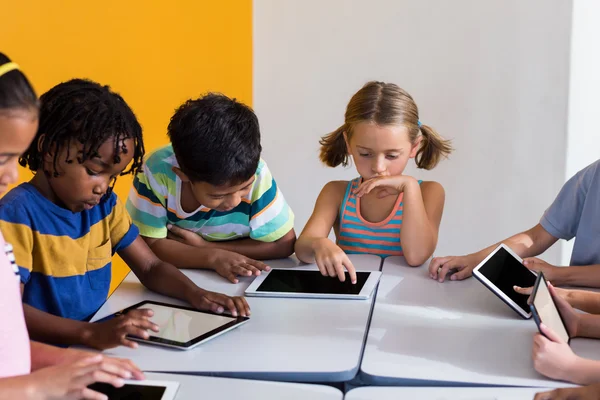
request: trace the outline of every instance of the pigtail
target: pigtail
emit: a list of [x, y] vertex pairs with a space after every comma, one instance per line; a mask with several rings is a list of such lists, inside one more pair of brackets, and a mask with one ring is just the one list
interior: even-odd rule
[[422, 141], [419, 149], [417, 152], [415, 159], [418, 168], [430, 170], [436, 166], [442, 158], [447, 158], [449, 154], [453, 151], [450, 141], [444, 139], [432, 128], [426, 125], [422, 125], [420, 128], [422, 136]]
[[320, 160], [326, 165], [330, 167], [336, 167], [339, 165], [347, 166], [349, 162], [349, 157], [346, 144], [344, 137], [344, 133], [348, 126], [344, 124], [334, 131], [322, 137], [319, 142], [321, 146], [320, 153]]

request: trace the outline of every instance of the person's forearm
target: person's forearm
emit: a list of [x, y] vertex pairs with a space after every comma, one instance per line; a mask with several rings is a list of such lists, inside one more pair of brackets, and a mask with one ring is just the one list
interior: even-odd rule
[[136, 274], [142, 284], [150, 290], [164, 295], [188, 302], [200, 288], [196, 285], [186, 276], [174, 266], [163, 261], [157, 259], [152, 266], [144, 271]]
[[553, 284], [560, 285], [594, 287], [600, 287], [600, 265], [590, 265], [588, 266], [575, 266], [558, 268], [553, 271]]
[[263, 242], [248, 238], [236, 240], [226, 241], [205, 242], [209, 248], [215, 248], [235, 252], [256, 260], [260, 260], [275, 259], [289, 257], [294, 251], [294, 246], [296, 239], [292, 229], [291, 234], [289, 234], [275, 242]]
[[486, 248], [478, 252], [470, 254], [478, 264], [480, 262], [486, 257], [501, 243], [503, 243], [513, 250], [520, 258], [534, 257], [544, 252], [552, 244], [549, 244], [539, 238], [537, 233], [541, 226], [537, 225], [530, 230], [519, 233]]
[[587, 385], [600, 382], [600, 361], [592, 360], [590, 359], [578, 358], [577, 362], [573, 368], [572, 371], [568, 371], [567, 378], [568, 381], [581, 385]]
[[36, 388], [34, 384], [34, 378], [30, 375], [23, 375], [9, 378], [0, 378], [0, 400], [12, 400], [16, 399], [23, 400], [34, 399], [39, 398], [40, 393], [36, 393]]
[[593, 314], [600, 314], [600, 293], [583, 290], [571, 290], [565, 289], [565, 298], [571, 306], [582, 311]]
[[25, 318], [30, 337], [32, 340], [62, 345], [86, 345], [86, 338], [89, 334], [90, 323], [59, 317], [45, 312], [26, 304], [23, 305]]
[[431, 224], [425, 208], [419, 183], [415, 180], [405, 188], [403, 198], [403, 213], [402, 228], [400, 233], [403, 253], [408, 264], [412, 266], [418, 266], [423, 264], [432, 255], [437, 243], [437, 233], [435, 229]]
[[177, 241], [165, 238], [163, 239], [148, 239], [144, 239], [154, 253], [162, 260], [179, 268], [186, 269], [214, 269], [215, 263], [215, 250], [208, 247], [203, 248], [191, 246]]
[[600, 315], [586, 314], [581, 314], [579, 321], [577, 325], [576, 335], [577, 337], [596, 338], [600, 338]]
[[55, 365], [62, 363], [66, 359], [68, 359], [72, 352], [76, 352], [76, 350], [66, 349], [61, 348], [33, 341], [30, 341], [31, 359], [31, 370], [35, 371], [39, 369]]

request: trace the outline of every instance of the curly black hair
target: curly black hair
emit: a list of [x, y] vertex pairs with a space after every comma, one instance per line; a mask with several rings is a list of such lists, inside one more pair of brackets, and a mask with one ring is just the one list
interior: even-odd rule
[[187, 101], [177, 109], [168, 126], [168, 132], [176, 158], [182, 171], [193, 181], [202, 181], [216, 186], [238, 184], [246, 181], [254, 175], [259, 163], [261, 150], [259, 125], [257, 117], [251, 108], [222, 94], [210, 93], [200, 98]]
[[[83, 145], [83, 153], [77, 162], [82, 163], [98, 154], [98, 148], [111, 138], [115, 139], [114, 163], [120, 163], [120, 154], [126, 154], [128, 150], [121, 146], [124, 139], [133, 139], [134, 143], [133, 163], [129, 169], [120, 174], [136, 174], [142, 165], [144, 153], [144, 147], [142, 137], [142, 129], [134, 113], [121, 96], [111, 90], [109, 86], [104, 86], [92, 81], [83, 79], [73, 79], [55, 86], [41, 96], [41, 102], [39, 128], [34, 140], [28, 149], [19, 160], [20, 164], [35, 172], [43, 168], [43, 157], [52, 151], [54, 155], [53, 162], [53, 171], [43, 171], [56, 177], [61, 175], [57, 170], [58, 155], [63, 147], [69, 148], [72, 140], [76, 140]], [[66, 161], [70, 163], [70, 155], [67, 151]]]
[[[4, 110], [32, 110], [37, 113], [39, 106], [37, 96], [32, 86], [24, 74], [18, 69], [13, 69], [0, 76], [0, 113]], [[0, 52], [0, 67], [12, 61], [4, 54]]]

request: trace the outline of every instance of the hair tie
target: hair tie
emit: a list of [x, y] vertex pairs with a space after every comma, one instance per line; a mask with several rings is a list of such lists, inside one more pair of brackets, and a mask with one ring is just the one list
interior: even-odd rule
[[418, 120], [418, 127], [421, 128], [422, 126], [422, 124], [420, 120]]
[[0, 77], [5, 74], [13, 70], [18, 70], [19, 68], [18, 64], [17, 64], [13, 62], [9, 62], [0, 66]]

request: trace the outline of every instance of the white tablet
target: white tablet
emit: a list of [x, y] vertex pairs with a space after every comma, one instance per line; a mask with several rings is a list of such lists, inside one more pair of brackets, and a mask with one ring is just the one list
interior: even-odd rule
[[531, 311], [528, 302], [529, 296], [520, 294], [514, 291], [513, 287], [517, 286], [525, 288], [533, 287], [535, 283], [537, 275], [523, 265], [521, 258], [517, 255], [506, 245], [501, 244], [473, 270], [473, 276], [481, 282], [510, 307], [521, 316], [526, 319], [531, 317]]
[[238, 327], [248, 321], [250, 317], [234, 317], [229, 315], [197, 310], [193, 308], [152, 301], [144, 301], [127, 308], [103, 320], [126, 313], [135, 309], [150, 309], [155, 314], [149, 319], [159, 327], [159, 332], [149, 331], [150, 337], [146, 339], [128, 335], [128, 339], [144, 343], [170, 347], [185, 350], [191, 349], [230, 330]]
[[343, 283], [336, 277], [323, 276], [320, 271], [313, 268], [307, 269], [300, 268], [288, 269], [272, 269], [257, 276], [244, 293], [248, 296], [281, 297], [314, 298], [353, 299], [369, 299], [381, 276], [381, 271], [357, 271], [357, 283], [352, 285], [348, 272], [346, 272], [346, 279]]
[[167, 381], [157, 381], [145, 380], [139, 381], [127, 380], [121, 388], [116, 388], [109, 384], [103, 383], [95, 383], [87, 387], [93, 390], [106, 395], [111, 400], [128, 400], [132, 399], [141, 400], [174, 400], [179, 386], [179, 382]]

